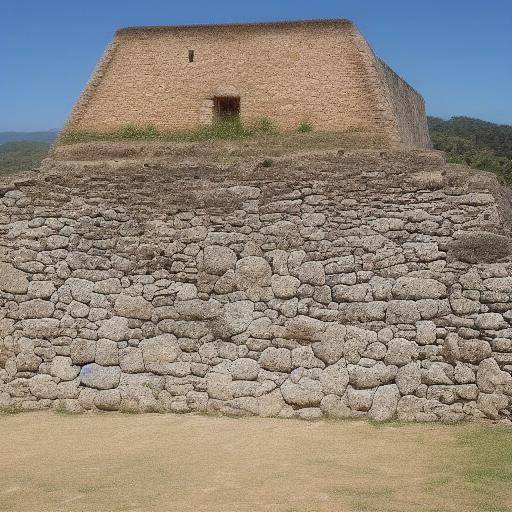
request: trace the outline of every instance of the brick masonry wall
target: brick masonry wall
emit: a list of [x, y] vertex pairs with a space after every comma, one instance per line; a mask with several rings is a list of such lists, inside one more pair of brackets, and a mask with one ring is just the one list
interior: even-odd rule
[[54, 407], [68, 410], [201, 411], [303, 418], [368, 416], [377, 420], [453, 421], [482, 418], [508, 420], [512, 413], [512, 265], [509, 224], [503, 216], [511, 204], [493, 176], [446, 164], [439, 154], [426, 152], [366, 151], [283, 159], [268, 167], [259, 164], [224, 167], [206, 163], [193, 166], [154, 159], [74, 163], [48, 160], [42, 173], [0, 182], [0, 404], [27, 409]]
[[[212, 97], [220, 95], [239, 95], [241, 99], [241, 118], [248, 123], [262, 117], [270, 117], [280, 129], [293, 130], [304, 120], [309, 120], [316, 129], [340, 131], [355, 129], [386, 134], [399, 143], [401, 132], [395, 119], [396, 109], [391, 105], [372, 52], [353, 24], [344, 20], [331, 21], [253, 25], [124, 29], [118, 32], [113, 42], [71, 114], [66, 130], [106, 131], [129, 123], [142, 124], [151, 123], [162, 129], [179, 130], [195, 128], [212, 120]], [[195, 50], [195, 62], [188, 63], [188, 49]], [[406, 110], [410, 104], [406, 102], [401, 110]]]

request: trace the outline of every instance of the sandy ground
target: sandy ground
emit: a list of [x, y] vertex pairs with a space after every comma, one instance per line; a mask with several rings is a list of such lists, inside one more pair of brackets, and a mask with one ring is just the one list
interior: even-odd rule
[[224, 512], [267, 511], [285, 512], [404, 511], [469, 512], [478, 509], [457, 473], [459, 455], [453, 441], [459, 427], [422, 425], [393, 425], [377, 426], [364, 422], [312, 422], [251, 418], [239, 419], [190, 415], [125, 415], [121, 414], [65, 415], [48, 411], [0, 416], [0, 511], [192, 511]]

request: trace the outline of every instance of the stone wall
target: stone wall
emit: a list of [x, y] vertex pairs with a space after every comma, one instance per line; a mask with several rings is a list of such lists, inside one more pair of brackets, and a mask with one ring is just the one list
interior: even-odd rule
[[157, 160], [88, 162], [47, 161], [41, 173], [5, 181], [0, 186], [0, 400], [3, 407], [182, 412], [199, 411], [303, 418], [368, 416], [375, 419], [442, 421], [483, 418], [504, 419], [511, 416], [512, 376], [512, 267], [509, 225], [502, 215], [511, 205], [493, 176], [445, 164], [441, 155], [427, 152], [367, 151], [285, 158], [253, 165], [226, 166]]
[[424, 99], [408, 84], [380, 59], [376, 58], [376, 66], [387, 93], [388, 101], [394, 113], [399, 133], [399, 139], [407, 145], [425, 148], [430, 148], [431, 144], [430, 137], [426, 115]]
[[[296, 130], [302, 121], [307, 120], [317, 129], [334, 131], [361, 130], [389, 137], [391, 141], [425, 146], [425, 140], [410, 137], [402, 141], [394, 106], [390, 102], [387, 89], [378, 70], [375, 56], [355, 26], [347, 20], [321, 20], [306, 22], [249, 24], [241, 25], [128, 28], [118, 32], [72, 112], [65, 131], [108, 131], [130, 123], [144, 125], [149, 123], [165, 130], [193, 129], [213, 121], [213, 97], [228, 95], [239, 96], [241, 100], [241, 119], [248, 124], [264, 117], [270, 118], [281, 130]], [[392, 97], [397, 101], [405, 100], [400, 107], [400, 114], [407, 115], [407, 109], [418, 107], [400, 94]], [[195, 52], [194, 62], [187, 61], [190, 48]], [[419, 122], [425, 122], [425, 112]], [[422, 113], [418, 109], [412, 117]]]

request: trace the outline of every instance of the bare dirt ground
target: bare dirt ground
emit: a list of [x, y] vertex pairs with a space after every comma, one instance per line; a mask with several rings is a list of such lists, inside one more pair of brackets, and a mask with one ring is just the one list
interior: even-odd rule
[[190, 415], [130, 415], [116, 414], [64, 415], [48, 411], [0, 416], [0, 511], [84, 511], [313, 512], [377, 511], [382, 512], [512, 512], [512, 430], [487, 426], [456, 426], [387, 424], [379, 426], [364, 422], [311, 422], [254, 418], [239, 419]]

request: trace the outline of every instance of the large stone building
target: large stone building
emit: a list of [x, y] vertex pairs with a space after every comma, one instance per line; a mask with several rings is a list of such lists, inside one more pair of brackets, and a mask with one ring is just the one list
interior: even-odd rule
[[262, 117], [270, 118], [281, 130], [294, 130], [306, 119], [315, 129], [334, 131], [359, 130], [380, 134], [391, 142], [427, 148], [430, 144], [422, 97], [377, 57], [353, 23], [346, 19], [195, 26], [136, 27], [119, 30], [71, 114], [65, 131], [107, 131], [129, 124], [152, 124], [163, 130], [187, 130], [211, 123], [216, 117], [231, 113], [238, 113], [244, 122], [251, 123]]

